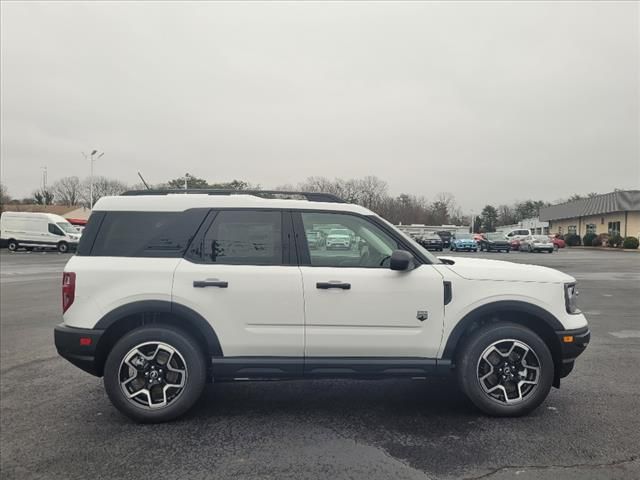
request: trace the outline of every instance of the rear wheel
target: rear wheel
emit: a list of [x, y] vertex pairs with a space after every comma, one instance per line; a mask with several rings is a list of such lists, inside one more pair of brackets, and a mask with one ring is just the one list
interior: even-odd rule
[[484, 413], [494, 416], [517, 416], [524, 415], [536, 408], [545, 400], [551, 388], [554, 376], [554, 365], [550, 350], [541, 338], [528, 328], [512, 323], [493, 323], [481, 327], [464, 344], [457, 361], [457, 373], [460, 387], [474, 404]]
[[19, 245], [18, 242], [12, 239], [8, 241], [7, 246], [9, 251], [13, 252], [17, 251]]
[[119, 340], [108, 355], [104, 371], [104, 381], [105, 389], [114, 406], [124, 414], [137, 421], [147, 423], [154, 423], [172, 420], [184, 414], [196, 403], [202, 393], [206, 379], [206, 364], [203, 354], [194, 340], [180, 330], [170, 326], [144, 326], [131, 331]]

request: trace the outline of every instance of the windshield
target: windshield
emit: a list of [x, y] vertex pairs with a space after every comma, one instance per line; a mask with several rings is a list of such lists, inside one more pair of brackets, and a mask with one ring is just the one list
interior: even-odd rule
[[333, 235], [350, 236], [350, 231], [346, 229], [332, 229], [329, 234], [329, 235]]
[[57, 222], [56, 225], [60, 227], [64, 232], [68, 233], [79, 234], [78, 230], [69, 223], [67, 222]]
[[544, 243], [550, 242], [550, 238], [547, 236], [539, 235], [537, 235], [533, 237], [539, 241], [546, 242]]
[[456, 240], [468, 240], [472, 239], [472, 236], [469, 234], [456, 234]]
[[499, 240], [504, 240], [504, 236], [502, 234], [498, 233], [490, 233], [486, 234], [487, 239], [490, 240], [496, 241]]
[[441, 260], [419, 244], [410, 236], [406, 234], [397, 228], [392, 224], [385, 219], [381, 217], [377, 217], [396, 233], [398, 235], [404, 239], [408, 243], [409, 243], [425, 257], [430, 263], [435, 264], [439, 264], [443, 263]]

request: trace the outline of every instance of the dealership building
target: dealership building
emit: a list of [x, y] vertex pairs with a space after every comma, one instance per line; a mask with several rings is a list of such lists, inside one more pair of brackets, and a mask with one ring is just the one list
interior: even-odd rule
[[618, 191], [541, 208], [539, 214], [539, 220], [549, 222], [549, 233], [554, 234], [576, 234], [582, 237], [588, 233], [603, 234], [640, 237], [640, 190], [629, 190], [625, 191]]

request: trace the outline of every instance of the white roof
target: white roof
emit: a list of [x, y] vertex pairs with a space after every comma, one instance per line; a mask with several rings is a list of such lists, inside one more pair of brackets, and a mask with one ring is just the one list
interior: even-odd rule
[[65, 218], [59, 215], [50, 213], [42, 212], [24, 212], [22, 211], [18, 212], [10, 211], [6, 211], [2, 213], [3, 217], [7, 218], [11, 218], [13, 217], [18, 218], [22, 218], [43, 219], [54, 222], [68, 222]]
[[267, 199], [248, 194], [220, 195], [196, 194], [168, 194], [164, 195], [107, 196], [100, 199], [94, 206], [94, 211], [182, 211], [193, 208], [236, 208], [324, 210], [352, 212], [364, 215], [375, 215], [370, 210], [355, 204], [282, 199]]

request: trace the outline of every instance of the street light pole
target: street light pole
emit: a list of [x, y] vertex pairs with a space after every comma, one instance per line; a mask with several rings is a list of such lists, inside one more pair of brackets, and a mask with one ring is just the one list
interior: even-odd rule
[[[94, 164], [95, 160], [101, 158], [104, 154], [104, 152], [98, 153], [98, 151], [94, 149], [91, 153], [89, 158], [90, 160], [90, 211], [93, 207], [93, 178]], [[85, 159], [89, 157], [83, 152]], [[96, 154], [99, 154], [97, 156], [96, 158]]]

